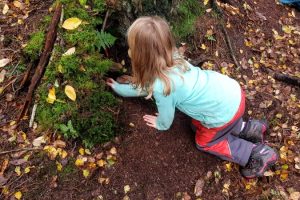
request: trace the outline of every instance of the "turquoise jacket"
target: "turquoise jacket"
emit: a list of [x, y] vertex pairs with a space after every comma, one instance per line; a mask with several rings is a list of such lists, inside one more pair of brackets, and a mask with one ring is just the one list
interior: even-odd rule
[[[157, 130], [168, 130], [174, 119], [175, 108], [177, 108], [181, 111], [194, 119], [199, 120], [206, 128], [220, 127], [224, 125], [233, 118], [239, 107], [241, 99], [241, 88], [237, 81], [214, 71], [208, 70], [202, 70], [198, 67], [193, 66], [187, 62], [189, 70], [185, 72], [175, 66], [167, 73], [172, 83], [171, 91], [170, 95], [166, 96], [163, 94], [164, 88], [164, 84], [160, 79], [156, 79], [153, 86], [153, 96], [155, 100], [159, 114], [157, 120]], [[130, 84], [122, 84], [116, 83], [112, 86], [114, 91], [121, 96], [128, 97], [147, 96], [146, 92], [138, 89]]]

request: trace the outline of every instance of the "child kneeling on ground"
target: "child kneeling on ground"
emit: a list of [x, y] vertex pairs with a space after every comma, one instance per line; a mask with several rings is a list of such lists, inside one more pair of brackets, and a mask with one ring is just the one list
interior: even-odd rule
[[109, 77], [106, 84], [111, 87], [116, 93], [124, 97], [148, 96], [146, 98], [154, 97], [158, 111], [158, 115], [146, 115], [142, 117], [148, 126], [161, 130], [167, 130], [171, 125], [174, 118], [175, 107], [192, 118], [192, 126], [195, 132], [195, 137], [196, 145], [199, 150], [204, 151], [217, 156], [222, 159], [238, 163], [241, 167], [241, 171], [242, 175], [248, 178], [263, 176], [264, 172], [277, 161], [278, 155], [273, 149], [263, 143], [263, 136], [267, 128], [267, 122], [256, 120], [250, 120], [244, 123], [242, 118], [245, 108], [245, 96], [238, 82], [226, 76], [216, 72], [208, 70], [203, 70], [193, 66], [182, 58], [178, 53], [169, 27], [166, 21], [156, 16], [152, 17], [143, 17], [139, 18], [132, 24], [128, 30], [128, 42], [129, 48], [128, 53], [132, 61], [133, 79], [133, 84], [120, 84]]

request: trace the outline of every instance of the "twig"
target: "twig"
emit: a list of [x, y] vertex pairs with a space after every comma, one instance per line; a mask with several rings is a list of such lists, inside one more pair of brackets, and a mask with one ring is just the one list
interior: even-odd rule
[[101, 31], [104, 31], [107, 23], [108, 17], [110, 13], [110, 9], [108, 9], [105, 16], [104, 21], [102, 26]]
[[231, 57], [234, 62], [235, 65], [240, 69], [241, 69], [240, 65], [236, 58], [235, 54], [230, 38], [226, 29], [224, 26], [224, 22], [223, 17], [224, 16], [223, 12], [219, 7], [216, 1], [217, 0], [212, 0], [211, 3], [212, 8], [215, 9], [218, 14], [220, 14], [221, 18], [221, 23], [219, 25], [225, 37], [225, 40], [227, 45], [229, 49], [229, 52]]
[[15, 152], [24, 151], [31, 151], [42, 150], [42, 148], [23, 148], [21, 149], [16, 149], [5, 151], [0, 152], [0, 155], [3, 155]]
[[30, 117], [29, 127], [31, 128], [33, 125], [34, 120], [36, 112], [37, 104], [34, 104], [32, 111], [31, 118]]
[[261, 68], [263, 72], [269, 73], [272, 74], [273, 78], [276, 80], [284, 82], [288, 84], [294, 85], [300, 87], [300, 79], [298, 77], [292, 76], [289, 75], [276, 72], [273, 70], [267, 67], [263, 66]]

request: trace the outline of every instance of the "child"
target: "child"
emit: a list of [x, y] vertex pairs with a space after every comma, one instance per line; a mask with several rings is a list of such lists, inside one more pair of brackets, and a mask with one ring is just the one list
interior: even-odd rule
[[243, 176], [250, 178], [255, 177], [262, 176], [267, 169], [277, 161], [278, 157], [277, 153], [271, 148], [263, 143], [263, 135], [267, 128], [266, 122], [255, 120], [251, 120], [245, 123], [242, 118], [245, 107], [245, 96], [238, 83], [234, 80], [224, 75], [213, 71], [205, 70], [193, 66], [183, 59], [178, 53], [167, 22], [160, 18], [156, 17], [142, 17], [137, 19], [130, 27], [128, 31], [128, 42], [129, 48], [128, 53], [132, 62], [133, 80], [133, 84], [120, 84], [110, 78], [107, 81], [107, 85], [111, 87], [116, 93], [124, 97], [147, 96], [146, 98], [154, 97], [158, 110], [158, 115], [146, 115], [142, 117], [148, 126], [161, 130], [167, 130], [171, 125], [174, 118], [175, 108], [177, 108], [184, 113], [193, 118], [192, 123], [196, 133], [195, 137], [196, 145], [199, 150], [207, 152], [217, 156], [223, 159], [237, 163], [242, 166], [241, 172]]

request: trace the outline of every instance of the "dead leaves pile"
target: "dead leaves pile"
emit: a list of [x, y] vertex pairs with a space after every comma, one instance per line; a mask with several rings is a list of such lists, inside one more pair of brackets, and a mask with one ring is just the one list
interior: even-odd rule
[[[103, 170], [112, 166], [117, 162], [117, 150], [114, 146], [106, 152], [94, 153], [89, 149], [79, 148], [77, 153], [67, 148], [66, 142], [62, 140], [60, 136], [58, 136], [54, 139], [52, 134], [46, 133], [38, 137], [35, 136], [36, 132], [27, 134], [21, 131], [17, 131], [15, 122], [2, 128], [8, 141], [13, 145], [18, 146], [14, 149], [21, 149], [18, 151], [5, 154], [0, 164], [0, 183], [1, 195], [8, 197], [12, 195], [20, 199], [22, 196], [22, 188], [14, 187], [13, 183], [18, 177], [20, 178], [33, 175], [30, 173], [35, 173], [35, 168], [40, 166], [32, 165], [35, 152], [42, 152], [51, 160], [55, 162], [57, 174], [63, 171], [65, 166], [70, 162], [74, 162], [73, 164], [81, 171], [84, 178], [89, 178], [93, 172], [97, 169]], [[101, 184], [109, 184], [109, 178], [104, 176], [103, 172], [97, 180]], [[51, 187], [58, 187], [58, 176], [53, 176], [52, 179]]]

